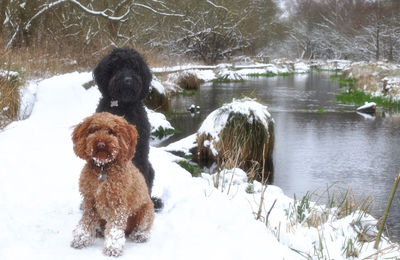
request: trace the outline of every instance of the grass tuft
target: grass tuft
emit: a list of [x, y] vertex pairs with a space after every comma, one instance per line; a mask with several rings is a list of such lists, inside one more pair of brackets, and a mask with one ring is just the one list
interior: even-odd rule
[[0, 92], [0, 129], [2, 129], [10, 123], [18, 119], [19, 112], [20, 108], [20, 87], [22, 86], [23, 82], [22, 78], [21, 78], [19, 73], [10, 70], [4, 71], [0, 70], [0, 87], [1, 85]]
[[179, 87], [185, 90], [199, 90], [200, 86], [201, 82], [202, 83], [204, 82], [198, 78], [195, 74], [191, 73], [183, 73], [183, 74], [179, 76], [177, 83]]
[[152, 135], [161, 139], [162, 138], [166, 136], [167, 136], [178, 133], [178, 131], [177, 130], [168, 128], [169, 129], [162, 128], [161, 126], [154, 132], [152, 132]]
[[186, 170], [191, 173], [192, 177], [200, 177], [202, 169], [200, 168], [196, 165], [189, 162], [185, 160], [181, 160], [176, 163]]

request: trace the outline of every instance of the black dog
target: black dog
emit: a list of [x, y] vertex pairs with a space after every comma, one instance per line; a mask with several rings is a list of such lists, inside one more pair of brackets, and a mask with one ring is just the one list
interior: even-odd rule
[[[128, 48], [116, 48], [101, 60], [93, 72], [94, 79], [102, 95], [102, 97], [97, 108], [96, 112], [107, 112], [124, 117], [130, 124], [135, 125], [138, 132], [138, 139], [135, 156], [132, 160], [134, 164], [144, 176], [147, 184], [150, 196], [154, 178], [154, 171], [148, 159], [149, 149], [150, 125], [143, 101], [149, 93], [149, 87], [152, 79], [152, 75], [149, 68], [141, 55], [136, 50]], [[161, 199], [152, 197], [155, 209], [160, 209], [163, 205]]]

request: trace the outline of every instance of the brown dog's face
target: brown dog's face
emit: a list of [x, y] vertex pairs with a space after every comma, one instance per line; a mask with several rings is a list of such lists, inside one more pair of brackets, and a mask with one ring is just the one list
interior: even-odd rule
[[76, 126], [73, 132], [72, 137], [75, 153], [80, 157], [88, 161], [92, 160], [96, 165], [100, 167], [115, 161], [124, 161], [131, 160], [134, 155], [137, 138], [137, 131], [135, 127], [129, 124], [124, 118], [105, 112], [101, 113], [97, 113], [87, 118], [81, 123]]

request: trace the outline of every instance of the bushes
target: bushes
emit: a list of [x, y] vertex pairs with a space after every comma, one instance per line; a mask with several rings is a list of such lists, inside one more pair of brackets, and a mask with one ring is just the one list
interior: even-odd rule
[[198, 90], [202, 82], [195, 74], [191, 73], [184, 73], [180, 75], [177, 81], [178, 86], [186, 90]]
[[219, 109], [210, 114], [203, 123], [198, 132], [197, 141], [198, 148], [197, 157], [200, 164], [209, 165], [214, 162], [221, 164], [225, 168], [239, 167], [250, 173], [248, 177], [252, 180], [256, 179], [263, 182], [268, 179], [268, 175], [272, 174], [273, 169], [272, 160], [272, 156], [274, 144], [274, 123], [272, 118], [268, 112], [267, 107], [260, 104], [249, 98], [245, 98], [241, 100], [234, 100], [231, 104], [226, 104]]
[[20, 87], [22, 84], [22, 80], [17, 72], [9, 71], [4, 71], [0, 70], [0, 87], [1, 85], [0, 92], [0, 129], [4, 128], [7, 125], [18, 118], [20, 103]]

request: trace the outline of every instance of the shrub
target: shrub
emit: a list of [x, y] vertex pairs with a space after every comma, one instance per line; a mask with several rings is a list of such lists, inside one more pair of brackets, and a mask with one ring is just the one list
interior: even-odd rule
[[195, 74], [191, 73], [184, 73], [180, 75], [177, 82], [178, 86], [186, 90], [198, 90], [202, 82]]
[[18, 118], [20, 103], [20, 87], [22, 84], [22, 80], [18, 73], [10, 71], [0, 71], [0, 87], [1, 85], [0, 92], [0, 129], [4, 128], [7, 125]]
[[264, 182], [273, 171], [272, 156], [274, 144], [274, 123], [266, 107], [249, 98], [245, 98], [225, 105], [208, 116], [200, 128], [197, 138], [198, 149], [197, 156], [200, 164], [209, 165], [215, 162], [227, 168], [241, 168], [245, 171], [252, 173], [248, 176], [250, 180], [257, 180]]
[[198, 167], [198, 166], [191, 163], [185, 160], [181, 160], [183, 161], [179, 161], [176, 163], [186, 170], [191, 173], [192, 177], [199, 177], [201, 173], [201, 168]]

